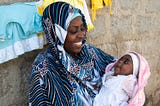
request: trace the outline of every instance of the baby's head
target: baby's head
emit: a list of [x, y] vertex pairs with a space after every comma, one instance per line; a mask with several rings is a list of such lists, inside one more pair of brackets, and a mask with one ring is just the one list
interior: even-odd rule
[[135, 55], [137, 54], [132, 53], [128, 53], [126, 54], [119, 59], [115, 64], [113, 67], [114, 69], [114, 73], [115, 77], [117, 75], [127, 75], [132, 74], [136, 76], [137, 76], [139, 68], [139, 60], [137, 56]]

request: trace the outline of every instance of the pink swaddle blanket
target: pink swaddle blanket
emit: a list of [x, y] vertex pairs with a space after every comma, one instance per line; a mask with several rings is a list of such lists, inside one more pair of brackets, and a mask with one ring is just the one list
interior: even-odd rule
[[[138, 81], [138, 82], [135, 87], [132, 98], [129, 100], [128, 105], [129, 106], [143, 106], [145, 102], [145, 97], [144, 88], [147, 84], [147, 82], [150, 76], [151, 72], [150, 73], [150, 68], [148, 63], [144, 57], [137, 53], [132, 51], [133, 52], [129, 52], [126, 54], [131, 53], [132, 53], [136, 55], [139, 59], [139, 64], [140, 62], [139, 66]], [[107, 66], [105, 72], [106, 72], [110, 71], [112, 67], [113, 67], [116, 62], [114, 62]]]

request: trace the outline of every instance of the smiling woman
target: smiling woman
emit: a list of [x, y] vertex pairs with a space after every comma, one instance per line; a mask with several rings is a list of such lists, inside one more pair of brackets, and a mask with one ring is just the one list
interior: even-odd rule
[[48, 6], [48, 7], [44, 10], [42, 20], [44, 31], [49, 43], [49, 47], [46, 52], [41, 52], [36, 58], [32, 66], [32, 71], [30, 79], [30, 82], [29, 105], [34, 106], [78, 106], [91, 105], [93, 99], [95, 95], [98, 91], [101, 85], [101, 77], [104, 73], [106, 65], [114, 61], [114, 57], [110, 56], [99, 49], [89, 45], [87, 45], [86, 40], [87, 25], [84, 16], [79, 9], [75, 8], [69, 4], [64, 2], [56, 2]]
[[80, 53], [82, 46], [83, 46], [82, 43], [85, 38], [86, 32], [86, 28], [83, 26], [82, 17], [78, 16], [80, 17], [77, 17], [71, 21], [69, 27], [68, 26], [68, 31], [67, 36], [64, 43], [64, 49], [73, 57], [75, 57], [75, 54]]

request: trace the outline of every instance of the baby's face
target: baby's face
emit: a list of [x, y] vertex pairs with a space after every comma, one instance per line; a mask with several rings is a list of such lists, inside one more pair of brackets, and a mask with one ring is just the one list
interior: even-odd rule
[[121, 57], [114, 66], [114, 71], [115, 69], [114, 75], [128, 75], [133, 73], [133, 64], [132, 59], [130, 55], [126, 55], [122, 57]]

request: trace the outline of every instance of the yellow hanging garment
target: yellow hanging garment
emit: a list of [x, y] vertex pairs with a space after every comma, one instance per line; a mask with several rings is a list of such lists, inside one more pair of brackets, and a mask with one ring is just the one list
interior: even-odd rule
[[85, 1], [86, 0], [40, 0], [37, 4], [38, 13], [41, 15], [43, 15], [43, 12], [46, 7], [50, 4], [54, 2], [56, 2], [61, 1], [66, 2], [74, 6], [75, 7], [80, 9], [85, 16], [87, 24], [88, 31], [89, 30], [93, 30], [94, 28], [94, 27], [91, 21], [89, 14], [87, 5]]
[[105, 6], [109, 6], [110, 8], [110, 13], [112, 16], [112, 1], [110, 0], [103, 0], [105, 4]]
[[56, 1], [54, 0], [41, 0], [37, 2], [37, 6], [38, 12], [42, 17], [44, 9], [50, 4]]
[[91, 6], [92, 18], [93, 22], [96, 18], [96, 11], [101, 8], [103, 8], [104, 4], [106, 6], [110, 6], [110, 14], [112, 14], [112, 12], [111, 8], [112, 4], [111, 0], [91, 0]]
[[96, 11], [101, 8], [103, 8], [103, 0], [91, 0], [91, 6], [92, 18], [93, 22], [96, 18]]

